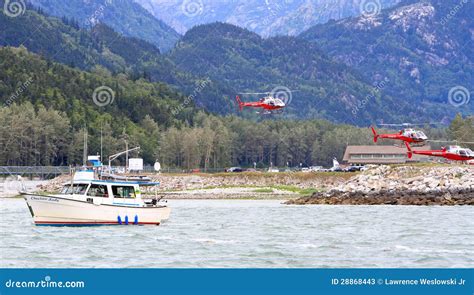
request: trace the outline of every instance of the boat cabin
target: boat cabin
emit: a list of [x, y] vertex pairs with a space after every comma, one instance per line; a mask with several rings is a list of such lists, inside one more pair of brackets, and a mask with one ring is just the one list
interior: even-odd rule
[[107, 204], [133, 206], [146, 206], [145, 202], [142, 200], [142, 196], [140, 186], [155, 186], [160, 183], [142, 182], [122, 182], [99, 180], [93, 180], [89, 181], [83, 180], [85, 181], [75, 181], [72, 183], [65, 183], [61, 191], [60, 195], [67, 195], [76, 199], [102, 204], [102, 203]]

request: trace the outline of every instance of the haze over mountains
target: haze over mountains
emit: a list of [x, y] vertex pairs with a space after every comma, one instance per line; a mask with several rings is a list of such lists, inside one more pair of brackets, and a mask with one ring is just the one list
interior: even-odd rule
[[[196, 106], [217, 114], [238, 113], [234, 99], [239, 92], [258, 92], [271, 91], [277, 87], [299, 91], [290, 94], [290, 103], [282, 118], [327, 119], [335, 122], [364, 125], [379, 121], [442, 121], [453, 117], [458, 112], [469, 114], [474, 113], [474, 104], [468, 100], [458, 105], [449, 100], [450, 90], [458, 86], [468, 90], [462, 94], [470, 95], [470, 88], [474, 81], [472, 44], [474, 28], [468, 12], [473, 10], [469, 2], [446, 21], [446, 17], [458, 3], [458, 0], [405, 1], [392, 8], [356, 17], [314, 26], [299, 35], [264, 38], [249, 30], [219, 22], [197, 26], [188, 31], [181, 37], [173, 30], [131, 0], [102, 1], [98, 0], [82, 1], [36, 0], [42, 9], [39, 13], [29, 9], [19, 17], [9, 17], [3, 12], [0, 16], [0, 46], [24, 46], [27, 50], [61, 63], [97, 74], [125, 75], [129, 79], [166, 83], [178, 93], [194, 96], [186, 107]], [[223, 9], [249, 8], [249, 13], [260, 11], [246, 6], [256, 2], [231, 1], [228, 5], [217, 5]], [[361, 1], [339, 1], [340, 7], [356, 7]], [[303, 5], [298, 0], [279, 4]], [[196, 92], [196, 85], [200, 85], [207, 80], [203, 88]], [[165, 0], [163, 8], [171, 6], [171, 2]], [[256, 115], [250, 111], [243, 114], [251, 117]], [[63, 20], [44, 14], [54, 14]], [[4, 100], [7, 93], [0, 93]], [[256, 99], [250, 96], [245, 100]]]
[[65, 17], [77, 21], [80, 26], [86, 28], [90, 28], [99, 23], [105, 23], [117, 32], [130, 37], [136, 37], [147, 41], [155, 45], [163, 51], [166, 51], [173, 47], [180, 35], [177, 32], [162, 21], [154, 17], [139, 5], [131, 0], [32, 0], [28, 0], [32, 5], [39, 7], [49, 15], [60, 17]]
[[197, 25], [215, 22], [225, 22], [246, 28], [264, 37], [280, 35], [296, 35], [316, 24], [324, 23], [332, 19], [337, 20], [347, 17], [361, 15], [365, 9], [374, 9], [378, 10], [397, 4], [400, 0], [319, 0], [249, 0], [245, 1], [239, 0], [188, 0], [184, 1], [162, 0], [135, 0], [159, 19], [163, 20], [183, 35], [188, 30]]

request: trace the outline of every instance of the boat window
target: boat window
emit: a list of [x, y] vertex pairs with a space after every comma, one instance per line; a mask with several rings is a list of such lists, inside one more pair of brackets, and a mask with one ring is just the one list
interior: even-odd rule
[[86, 190], [87, 190], [88, 184], [74, 184], [73, 187], [73, 192], [74, 194], [78, 194], [82, 195], [85, 194]]
[[103, 197], [107, 198], [108, 197], [107, 188], [105, 185], [93, 184], [92, 183], [87, 193], [88, 196], [99, 197]]
[[112, 186], [112, 191], [115, 198], [135, 198], [135, 191], [133, 186]]
[[64, 185], [62, 189], [61, 190], [61, 194], [71, 194], [72, 192], [71, 186], [68, 184], [69, 185]]

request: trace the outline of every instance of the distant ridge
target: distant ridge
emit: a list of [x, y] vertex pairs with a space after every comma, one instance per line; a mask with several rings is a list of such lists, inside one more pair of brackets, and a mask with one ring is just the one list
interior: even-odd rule
[[107, 24], [117, 32], [130, 37], [136, 37], [147, 41], [155, 45], [163, 51], [166, 51], [173, 47], [180, 36], [175, 30], [160, 20], [156, 18], [145, 9], [132, 0], [88, 0], [87, 2], [82, 0], [28, 0], [33, 5], [41, 8], [47, 13], [59, 17], [65, 17], [76, 20], [81, 27], [90, 27], [100, 22]]

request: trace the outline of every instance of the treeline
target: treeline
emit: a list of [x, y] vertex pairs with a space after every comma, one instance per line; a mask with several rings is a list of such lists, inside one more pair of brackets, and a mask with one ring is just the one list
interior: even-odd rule
[[[112, 116], [105, 115], [87, 126], [89, 154], [99, 154], [101, 150], [100, 139], [102, 135], [103, 142], [103, 155], [105, 160], [110, 155], [123, 150], [127, 140], [130, 147], [141, 146], [140, 157], [144, 158], [145, 163], [152, 164], [157, 159], [167, 168], [200, 169], [219, 168], [237, 165], [251, 168], [255, 162], [258, 167], [276, 166], [321, 165], [329, 165], [333, 157], [342, 158], [346, 146], [352, 144], [372, 144], [371, 131], [367, 128], [359, 128], [347, 125], [336, 125], [323, 120], [305, 121], [266, 120], [258, 123], [233, 116], [219, 117], [198, 112], [191, 121], [171, 126], [160, 125], [147, 114], [138, 123], [125, 126], [121, 129], [116, 127], [121, 122], [115, 122]], [[82, 165], [84, 128], [74, 128], [69, 117], [63, 112], [42, 106], [36, 107], [28, 102], [20, 105], [15, 104], [0, 109], [0, 150], [0, 165]], [[474, 129], [474, 117], [464, 118], [457, 116], [448, 130], [436, 129], [426, 131], [430, 135], [434, 135], [438, 138], [446, 138], [447, 131], [457, 141], [473, 141]], [[123, 164], [123, 158], [113, 164]]]

